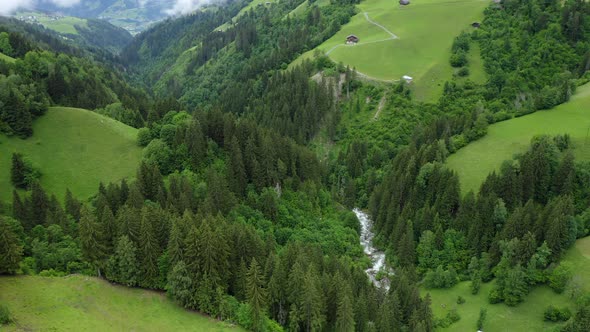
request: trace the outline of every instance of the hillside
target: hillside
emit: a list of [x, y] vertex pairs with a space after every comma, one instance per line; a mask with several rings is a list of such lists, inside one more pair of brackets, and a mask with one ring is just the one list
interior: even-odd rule
[[579, 160], [590, 160], [590, 147], [588, 134], [590, 127], [590, 83], [580, 87], [570, 101], [553, 109], [541, 111], [528, 115], [494, 124], [489, 126], [487, 135], [461, 149], [447, 159], [447, 165], [458, 173], [461, 185], [461, 189], [464, 193], [470, 190], [478, 191], [481, 184], [492, 170], [498, 170], [504, 160], [511, 159], [514, 154], [523, 152], [528, 148], [531, 138], [536, 135], [547, 134], [552, 135], [568, 133], [572, 137], [574, 155]]
[[37, 24], [57, 33], [66, 41], [72, 42], [79, 45], [91, 48], [99, 48], [107, 50], [113, 53], [119, 53], [132, 39], [132, 35], [123, 28], [115, 26], [104, 20], [79, 18], [72, 16], [65, 16], [61, 14], [57, 14], [29, 11], [23, 11], [15, 14], [14, 17], [24, 22], [31, 24]]
[[[141, 150], [135, 143], [137, 130], [111, 119], [87, 110], [69, 108], [54, 107], [33, 123], [34, 135], [26, 140], [14, 137], [0, 136], [0, 172], [0, 187], [11, 188], [10, 177], [11, 156], [13, 152], [23, 153], [42, 172], [41, 183], [49, 193], [53, 193], [61, 199], [68, 187], [77, 197], [87, 198], [96, 192], [99, 182], [108, 182], [133, 177], [141, 156]], [[12, 189], [0, 191], [0, 200], [5, 201], [10, 200]]]
[[13, 314], [15, 322], [1, 330], [6, 331], [31, 331], [48, 330], [71, 331], [193, 331], [242, 331], [242, 329], [222, 323], [201, 314], [185, 310], [173, 303], [161, 293], [147, 290], [129, 288], [113, 285], [102, 279], [78, 275], [72, 275], [67, 277], [57, 278], [24, 276], [0, 278], [0, 302], [6, 303]]
[[[315, 51], [319, 49], [333, 60], [355, 68], [365, 76], [378, 81], [390, 82], [399, 80], [404, 74], [414, 78], [417, 99], [431, 100], [440, 95], [444, 81], [450, 79], [454, 71], [449, 64], [450, 49], [454, 38], [465, 30], [472, 30], [471, 23], [481, 21], [484, 9], [490, 2], [477, 0], [459, 1], [440, 1], [434, 0], [416, 1], [407, 6], [400, 6], [397, 1], [367, 0], [357, 5], [359, 12], [332, 37], [316, 48], [300, 56], [294, 63], [299, 63], [304, 59], [312, 57]], [[349, 34], [355, 34], [360, 40], [356, 45], [346, 45], [344, 42]]]
[[2, 53], [0, 53], [0, 60], [6, 61], [12, 63], [16, 60], [15, 59]]
[[[462, 282], [452, 288], [443, 290], [430, 290], [422, 289], [423, 294], [429, 293], [432, 297], [432, 306], [435, 317], [443, 317], [451, 310], [456, 307], [461, 318], [459, 321], [443, 331], [470, 331], [476, 326], [480, 308], [487, 308], [487, 318], [484, 326], [486, 331], [553, 331], [559, 324], [543, 321], [543, 313], [547, 306], [552, 305], [560, 307], [568, 307], [573, 311], [575, 302], [565, 293], [557, 294], [547, 286], [543, 286], [533, 289], [527, 296], [526, 303], [515, 307], [510, 307], [504, 304], [488, 304], [488, 294], [494, 285], [494, 281], [483, 285], [478, 295], [471, 295], [470, 282]], [[576, 241], [575, 245], [566, 252], [561, 264], [570, 264], [575, 267], [573, 278], [585, 291], [590, 290], [590, 237], [586, 237]], [[459, 305], [456, 302], [458, 296], [465, 297], [466, 303]]]

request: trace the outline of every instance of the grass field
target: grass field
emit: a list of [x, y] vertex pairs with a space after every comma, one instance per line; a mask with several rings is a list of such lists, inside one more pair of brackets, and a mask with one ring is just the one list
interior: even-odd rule
[[[550, 304], [560, 307], [569, 307], [575, 313], [575, 304], [566, 293], [562, 294], [557, 294], [547, 286], [537, 287], [527, 296], [524, 302], [514, 307], [510, 307], [503, 304], [489, 304], [487, 298], [489, 291], [493, 288], [493, 283], [483, 284], [478, 295], [472, 295], [469, 287], [471, 282], [462, 282], [449, 290], [422, 290], [422, 294], [430, 293], [432, 297], [432, 307], [435, 317], [444, 317], [450, 309], [457, 308], [461, 319], [444, 331], [476, 331], [476, 323], [479, 317], [479, 311], [481, 307], [487, 308], [487, 318], [483, 330], [487, 332], [504, 331], [552, 331], [558, 324], [543, 321], [543, 312]], [[574, 267], [574, 275], [573, 280], [581, 286], [584, 291], [590, 291], [590, 236], [576, 241], [575, 245], [564, 255], [562, 262], [567, 262]], [[455, 303], [459, 295], [466, 299], [466, 303], [459, 305]]]
[[[371, 77], [381, 80], [396, 80], [405, 75], [413, 76], [416, 88], [415, 96], [421, 100], [431, 100], [441, 94], [443, 82], [452, 76], [453, 70], [449, 64], [450, 50], [453, 40], [461, 31], [471, 29], [470, 23], [481, 20], [483, 16], [483, 11], [490, 2], [477, 0], [455, 1], [426, 0], [414, 1], [409, 6], [400, 6], [397, 1], [383, 0], [365, 0], [358, 5], [359, 13], [352, 18], [351, 22], [341, 28], [339, 32], [318, 47], [322, 52], [329, 52], [329, 56], [335, 61], [344, 63]], [[370, 18], [399, 37], [399, 39], [383, 40], [392, 37], [383, 30], [365, 19], [365, 11]], [[345, 37], [350, 34], [356, 34], [360, 39], [359, 44], [352, 46], [344, 46]], [[294, 62], [298, 63], [313, 56], [313, 50], [304, 54]]]
[[87, 20], [75, 17], [65, 16], [58, 19], [53, 19], [52, 17], [42, 13], [36, 12], [19, 12], [16, 16], [35, 16], [38, 23], [42, 25], [46, 28], [55, 31], [59, 33], [76, 35], [79, 33], [75, 27], [77, 25], [84, 27], [87, 27]]
[[[493, 286], [493, 282], [482, 285], [479, 294], [472, 295], [470, 289], [470, 281], [462, 282], [450, 289], [444, 290], [422, 290], [423, 295], [430, 293], [432, 300], [432, 309], [435, 317], [440, 318], [444, 317], [451, 310], [456, 307], [461, 319], [443, 331], [477, 331], [476, 324], [479, 317], [480, 308], [487, 308], [487, 316], [483, 330], [487, 332], [520, 331], [552, 331], [558, 324], [543, 321], [543, 313], [549, 304], [560, 307], [568, 306], [574, 309], [566, 295], [559, 295], [553, 292], [548, 286], [538, 287], [528, 294], [524, 302], [514, 307], [510, 307], [504, 304], [489, 304], [488, 295]], [[462, 296], [467, 302], [460, 305], [456, 303], [458, 296]]]
[[101, 279], [77, 275], [57, 278], [24, 276], [12, 277], [0, 277], [0, 303], [7, 304], [15, 322], [0, 330], [3, 331], [243, 331], [239, 328], [233, 327], [226, 323], [217, 321], [201, 314], [183, 309], [166, 298], [164, 294], [150, 291], [113, 285]]
[[504, 160], [511, 159], [515, 154], [524, 152], [529, 146], [531, 138], [536, 135], [545, 134], [553, 135], [568, 133], [572, 139], [574, 156], [579, 160], [590, 160], [590, 138], [589, 134], [590, 126], [590, 84], [582, 85], [570, 101], [551, 110], [546, 110], [491, 125], [486, 136], [464, 147], [448, 158], [447, 165], [458, 173], [461, 184], [461, 188], [464, 193], [470, 190], [478, 191], [481, 184], [490, 172], [499, 168]]
[[2, 53], [0, 53], [0, 61], [5, 61], [11, 63], [15, 62], [15, 59]]
[[33, 125], [34, 135], [26, 140], [0, 135], [0, 171], [0, 200], [5, 201], [10, 200], [12, 193], [12, 187], [10, 183], [10, 174], [11, 156], [13, 152], [21, 152], [42, 172], [41, 183], [47, 191], [62, 199], [67, 187], [79, 198], [87, 198], [96, 192], [100, 181], [107, 183], [129, 177], [133, 177], [141, 158], [141, 150], [136, 144], [136, 134], [137, 130], [114, 120], [90, 111], [79, 109], [54, 107], [41, 117], [35, 120]]

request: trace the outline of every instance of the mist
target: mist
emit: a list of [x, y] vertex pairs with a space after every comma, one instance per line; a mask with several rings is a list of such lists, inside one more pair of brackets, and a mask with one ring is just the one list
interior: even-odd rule
[[8, 15], [19, 9], [28, 9], [33, 8], [35, 4], [41, 2], [50, 3], [54, 4], [59, 7], [69, 7], [77, 4], [81, 1], [79, 0], [21, 0], [0, 0], [0, 15]]
[[172, 8], [165, 11], [166, 14], [171, 15], [185, 15], [190, 13], [194, 11], [207, 5], [214, 4], [219, 4], [225, 2], [225, 0], [176, 0], [176, 2]]

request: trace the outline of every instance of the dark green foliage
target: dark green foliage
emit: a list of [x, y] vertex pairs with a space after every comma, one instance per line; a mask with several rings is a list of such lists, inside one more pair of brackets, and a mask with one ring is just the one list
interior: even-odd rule
[[562, 263], [553, 269], [553, 270], [549, 276], [549, 286], [557, 293], [563, 293], [565, 290], [567, 285], [571, 279], [573, 275], [572, 267], [566, 263]]
[[7, 324], [11, 322], [12, 321], [11, 317], [10, 312], [7, 306], [3, 304], [0, 304], [0, 325]]
[[477, 322], [476, 327], [478, 331], [482, 331], [484, 330], [484, 326], [487, 314], [487, 309], [483, 308], [480, 308], [480, 310], [479, 317]]
[[40, 176], [40, 172], [33, 167], [30, 161], [26, 160], [22, 154], [18, 153], [12, 153], [11, 177], [11, 181], [13, 185], [17, 188], [24, 189], [29, 188], [33, 182], [37, 180]]
[[579, 332], [588, 331], [590, 328], [590, 307], [587, 305], [583, 305], [579, 309], [574, 316], [573, 320], [572, 320], [561, 329], [562, 332]]
[[108, 261], [107, 269], [107, 277], [116, 282], [129, 286], [133, 286], [137, 285], [140, 270], [137, 255], [137, 249], [134, 243], [133, 244], [125, 234], [118, 239], [114, 253]]
[[557, 322], [562, 321], [566, 321], [570, 319], [572, 315], [570, 310], [567, 308], [558, 308], [551, 305], [545, 310], [544, 314], [544, 318], [546, 321]]
[[0, 216], [0, 274], [12, 274], [16, 273], [23, 255], [23, 239], [19, 237], [23, 235], [22, 226], [16, 221], [8, 217]]

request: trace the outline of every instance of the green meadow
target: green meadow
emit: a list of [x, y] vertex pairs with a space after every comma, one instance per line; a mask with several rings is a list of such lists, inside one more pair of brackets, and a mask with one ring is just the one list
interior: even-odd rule
[[[329, 52], [330, 59], [355, 68], [362, 73], [378, 80], [398, 80], [404, 75], [413, 76], [415, 84], [415, 96], [420, 100], [431, 100], [441, 94], [443, 82], [452, 76], [454, 70], [449, 64], [450, 51], [454, 38], [463, 31], [472, 29], [470, 24], [483, 18], [483, 11], [490, 2], [477, 0], [457, 1], [458, 2], [433, 0], [413, 1], [409, 6], [400, 6], [397, 1], [385, 0], [365, 0], [358, 5], [359, 13], [336, 34], [318, 47], [324, 53]], [[350, 34], [358, 35], [360, 41], [357, 45], [351, 46], [344, 45], [345, 37]], [[388, 39], [392, 37], [381, 28], [369, 22], [365, 17], [365, 11], [371, 19], [396, 35], [400, 39]], [[298, 63], [313, 56], [314, 49], [299, 57], [294, 63]], [[476, 76], [481, 76], [483, 71], [476, 60], [473, 69]]]
[[463, 193], [472, 190], [476, 192], [489, 173], [500, 168], [503, 161], [511, 158], [516, 154], [525, 152], [534, 136], [544, 134], [552, 135], [568, 133], [572, 139], [574, 156], [579, 160], [590, 160], [590, 84], [582, 85], [569, 102], [549, 110], [538, 111], [532, 114], [494, 124], [489, 126], [487, 135], [480, 139], [467, 145], [448, 158], [447, 165], [458, 173]]
[[12, 63], [16, 60], [15, 59], [2, 53], [0, 53], [0, 61], [5, 61], [7, 62]]
[[59, 19], [55, 20], [45, 14], [37, 12], [19, 12], [17, 16], [35, 16], [37, 19], [39, 24], [43, 25], [46, 28], [55, 31], [59, 33], [77, 35], [78, 33], [76, 26], [77, 25], [84, 27], [87, 27], [87, 20], [75, 17], [65, 16]]
[[12, 315], [14, 322], [7, 326], [3, 327], [2, 331], [213, 331], [244, 331], [225, 322], [220, 322], [196, 312], [186, 310], [170, 301], [163, 293], [114, 285], [101, 279], [79, 275], [55, 278], [31, 276], [0, 277], [0, 303], [7, 305]]
[[[476, 331], [476, 323], [479, 317], [480, 308], [487, 308], [487, 316], [483, 330], [487, 332], [506, 331], [552, 331], [560, 324], [543, 321], [543, 312], [550, 304], [559, 307], [569, 307], [571, 311], [575, 313], [575, 306], [573, 300], [567, 295], [567, 291], [563, 294], [557, 294], [547, 286], [535, 287], [527, 296], [524, 302], [514, 307], [510, 307], [504, 304], [489, 304], [488, 295], [493, 286], [493, 282], [482, 285], [479, 294], [472, 295], [470, 289], [470, 281], [462, 282], [450, 289], [427, 290], [422, 288], [422, 295], [429, 293], [432, 298], [432, 309], [435, 317], [442, 318], [451, 310], [456, 308], [461, 319], [443, 331]], [[566, 262], [574, 267], [573, 281], [580, 285], [584, 291], [590, 291], [590, 236], [576, 241], [575, 245], [564, 255], [562, 262]], [[458, 296], [462, 296], [467, 302], [460, 305], [456, 303]]]
[[34, 121], [33, 125], [34, 135], [25, 140], [15, 137], [0, 136], [0, 187], [5, 189], [0, 191], [0, 201], [10, 200], [12, 195], [12, 187], [10, 180], [11, 157], [13, 152], [19, 152], [26, 156], [42, 173], [41, 182], [44, 189], [62, 199], [67, 187], [79, 198], [86, 199], [95, 193], [101, 181], [106, 183], [123, 179], [133, 177], [141, 158], [141, 150], [136, 144], [136, 136], [137, 130], [112, 119], [87, 110], [71, 108], [51, 107], [47, 113]]

